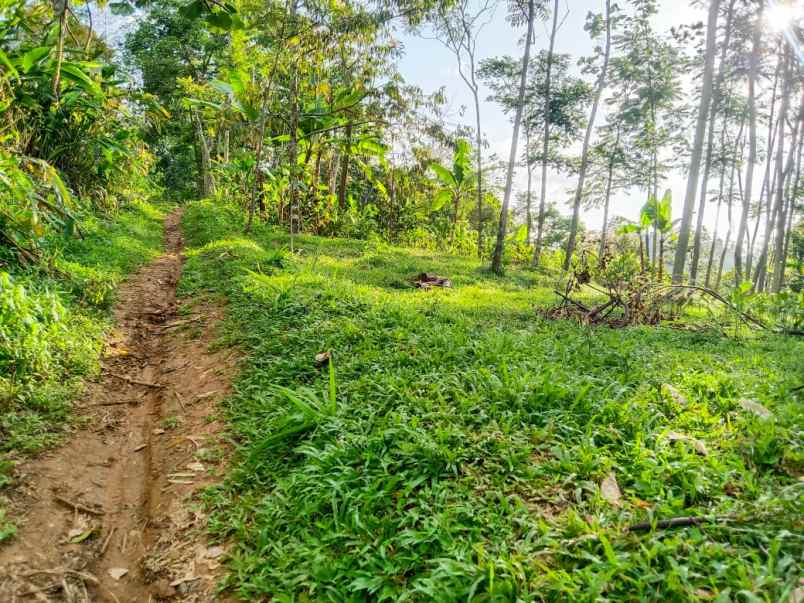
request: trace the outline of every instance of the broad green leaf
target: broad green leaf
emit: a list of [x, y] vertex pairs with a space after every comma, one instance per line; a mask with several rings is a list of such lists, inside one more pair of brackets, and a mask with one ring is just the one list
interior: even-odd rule
[[364, 92], [360, 89], [353, 90], [341, 91], [336, 97], [334, 103], [334, 110], [336, 111], [345, 109], [353, 106], [359, 103], [364, 96]]
[[206, 21], [213, 27], [223, 30], [228, 30], [232, 29], [232, 17], [226, 12], [211, 12], [206, 17]]
[[97, 96], [102, 96], [103, 94], [100, 86], [75, 64], [73, 63], [66, 62], [61, 65], [62, 77], [63, 77], [72, 81], [77, 84], [86, 91]]
[[48, 55], [50, 51], [50, 47], [38, 47], [30, 50], [23, 55], [22, 60], [22, 69], [24, 73], [28, 73], [42, 58]]
[[214, 79], [210, 81], [210, 85], [218, 91], [224, 94], [229, 95], [233, 95], [233, 89], [231, 84], [218, 79]]
[[466, 139], [459, 139], [456, 144], [456, 147], [453, 159], [453, 173], [456, 181], [459, 183], [463, 182], [468, 174], [470, 167], [471, 155], [471, 147], [469, 143]]
[[436, 194], [433, 198], [433, 203], [431, 207], [431, 211], [436, 212], [443, 208], [444, 205], [451, 201], [452, 197], [452, 193], [446, 189], [442, 189], [436, 193]]
[[437, 163], [432, 163], [431, 167], [440, 181], [447, 186], [457, 188], [457, 183], [452, 173], [444, 167]]
[[368, 139], [361, 141], [358, 146], [359, 150], [360, 150], [368, 154], [379, 156], [384, 155], [386, 151], [386, 147], [377, 141]]

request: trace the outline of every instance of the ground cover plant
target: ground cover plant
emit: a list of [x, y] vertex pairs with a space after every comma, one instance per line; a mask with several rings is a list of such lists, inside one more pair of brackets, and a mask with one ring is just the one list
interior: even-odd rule
[[[379, 242], [297, 236], [290, 255], [287, 234], [261, 225], [244, 237], [242, 212], [215, 202], [193, 202], [183, 216], [190, 249], [181, 286], [182, 294], [224, 297], [228, 304], [226, 339], [242, 347], [247, 364], [225, 409], [236, 450], [227, 481], [208, 495], [214, 535], [231, 542], [228, 586], [244, 600], [407, 600], [416, 601], [551, 600], [705, 600], [786, 601], [800, 582], [802, 553], [802, 433], [801, 376], [804, 372], [804, 347], [799, 339], [767, 334], [731, 338], [717, 332], [691, 332], [659, 326], [612, 329], [543, 318], [534, 309], [556, 301], [549, 284], [531, 272], [511, 271], [502, 278], [470, 259], [391, 247]], [[421, 271], [448, 276], [454, 287], [421, 291], [409, 281]], [[692, 517], [685, 527], [662, 527], [661, 520]]]
[[114, 215], [88, 213], [80, 219], [82, 236], [68, 239], [55, 235], [45, 242], [45, 259], [33, 266], [10, 266], [11, 272], [0, 270], [0, 429], [0, 453], [35, 453], [56, 440], [69, 424], [71, 404], [82, 388], [82, 380], [97, 373], [105, 335], [111, 326], [110, 311], [117, 287], [126, 276], [161, 252], [164, 209], [145, 200], [130, 204]]

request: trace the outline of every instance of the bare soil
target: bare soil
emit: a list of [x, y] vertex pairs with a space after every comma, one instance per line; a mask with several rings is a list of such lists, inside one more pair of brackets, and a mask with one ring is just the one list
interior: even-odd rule
[[1, 602], [43, 601], [143, 603], [160, 600], [208, 602], [224, 599], [214, 593], [224, 548], [207, 543], [203, 530], [205, 519], [197, 500], [199, 491], [220, 479], [227, 450], [218, 416], [218, 401], [228, 393], [237, 357], [233, 349], [211, 349], [222, 312], [219, 307], [201, 304], [180, 315], [175, 290], [182, 270], [180, 213], [177, 209], [166, 218], [166, 252], [122, 285], [114, 315], [116, 328], [107, 342], [100, 382], [88, 384], [85, 398], [78, 403], [82, 427], [61, 447], [18, 466], [9, 505], [19, 528], [16, 537], [0, 548], [0, 598]]

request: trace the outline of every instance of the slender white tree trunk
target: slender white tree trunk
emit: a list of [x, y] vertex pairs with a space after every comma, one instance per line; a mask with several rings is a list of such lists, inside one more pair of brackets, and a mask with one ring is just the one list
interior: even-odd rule
[[611, 46], [611, 13], [610, 0], [605, 0], [606, 38], [603, 62], [597, 82], [596, 90], [585, 134], [582, 150], [578, 181], [573, 202], [573, 211], [563, 268], [565, 271], [569, 270], [576, 243], [580, 209], [588, 164], [590, 142], [599, 105], [606, 83]]
[[683, 279], [692, 220], [699, 175], [708, 110], [712, 95], [714, 63], [715, 43], [717, 32], [717, 23], [720, 0], [712, 0], [709, 10], [706, 43], [706, 54], [701, 97], [699, 106], [697, 122], [690, 163], [690, 167], [677, 246], [674, 260], [672, 280], [676, 283], [680, 283]]
[[551, 85], [552, 65], [558, 21], [558, 14], [559, 0], [554, 0], [552, 28], [547, 58], [545, 85], [545, 96], [544, 103], [545, 107], [542, 152], [541, 186], [539, 212], [537, 220], [537, 233], [532, 262], [533, 266], [538, 266], [541, 252], [546, 203], [547, 185], [547, 174], [549, 146], [550, 122], [549, 118], [551, 98]]
[[753, 23], [752, 48], [749, 63], [748, 90], [749, 149], [748, 164], [746, 168], [745, 184], [742, 199], [740, 218], [735, 246], [735, 282], [739, 285], [743, 278], [743, 248], [747, 232], [753, 183], [754, 168], [757, 158], [757, 130], [756, 107], [756, 81], [761, 40], [760, 36], [764, 3], [760, 1], [757, 20]]
[[772, 285], [771, 291], [775, 293], [781, 291], [786, 261], [784, 253], [785, 230], [787, 223], [787, 213], [788, 205], [785, 201], [785, 183], [793, 174], [796, 156], [798, 151], [797, 147], [802, 110], [804, 109], [804, 96], [802, 96], [801, 104], [797, 113], [791, 138], [791, 147], [788, 153], [783, 178], [777, 194], [777, 204], [778, 208], [775, 239], [774, 244], [774, 265]]
[[779, 115], [779, 129], [776, 142], [776, 160], [774, 184], [768, 191], [767, 197], [768, 209], [768, 217], [765, 227], [764, 237], [762, 243], [762, 249], [755, 273], [754, 289], [763, 291], [768, 283], [769, 268], [767, 264], [774, 224], [781, 210], [784, 194], [785, 166], [784, 144], [785, 136], [785, 125], [789, 108], [790, 84], [790, 47], [785, 43], [784, 52], [784, 67], [782, 71], [783, 82]]
[[527, 73], [529, 64], [535, 14], [535, 0], [528, 0], [528, 23], [520, 82], [511, 143], [506, 180], [497, 236], [491, 267], [492, 271], [499, 274], [504, 270], [502, 265], [509, 207], [513, 181], [513, 176], [517, 155], [517, 145], [522, 116], [527, 80]]
[[[698, 269], [702, 244], [703, 222], [706, 206], [709, 173], [711, 168], [714, 140], [715, 125], [718, 111], [721, 107], [722, 89], [727, 67], [726, 62], [729, 45], [731, 38], [733, 11], [736, 0], [730, 0], [727, 12], [727, 17], [724, 30], [724, 38], [722, 44], [717, 76], [713, 87], [712, 100], [710, 104], [705, 165], [700, 195], [690, 268], [690, 282], [696, 283], [698, 275]], [[727, 127], [728, 116], [724, 115], [723, 120], [723, 129]], [[730, 94], [725, 103], [728, 107], [730, 99]]]

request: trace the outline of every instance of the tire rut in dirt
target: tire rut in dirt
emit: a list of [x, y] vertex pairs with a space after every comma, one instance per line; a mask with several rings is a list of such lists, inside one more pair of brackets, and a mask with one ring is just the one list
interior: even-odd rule
[[182, 271], [180, 211], [173, 211], [166, 220], [166, 252], [122, 285], [115, 313], [116, 327], [107, 343], [101, 383], [91, 384], [85, 397], [78, 403], [86, 425], [61, 447], [40, 458], [21, 464], [17, 472], [18, 487], [11, 495], [11, 507], [21, 525], [16, 539], [0, 549], [0, 600], [13, 600], [143, 602], [156, 599], [212, 601], [221, 547], [208, 547], [203, 535], [204, 515], [191, 505], [196, 491], [219, 479], [222, 444], [220, 422], [213, 420], [218, 401], [228, 392], [235, 360], [232, 350], [209, 351], [222, 311], [213, 305], [195, 305], [190, 316], [177, 316], [176, 287]]

